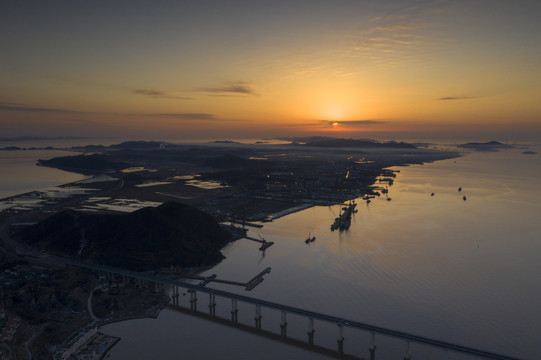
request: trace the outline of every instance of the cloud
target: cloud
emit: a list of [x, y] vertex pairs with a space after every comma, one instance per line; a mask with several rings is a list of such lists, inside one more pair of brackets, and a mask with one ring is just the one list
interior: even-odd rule
[[337, 123], [341, 125], [376, 125], [383, 124], [387, 123], [385, 121], [371, 120], [346, 120], [342, 121], [338, 120], [334, 121], [327, 120], [323, 120], [319, 122], [321, 123], [331, 125], [335, 123]]
[[190, 100], [194, 98], [188, 97], [182, 97], [166, 95], [164, 92], [156, 90], [140, 89], [136, 89], [131, 92], [134, 94], [147, 96], [155, 98], [172, 99]]
[[142, 116], [154, 117], [169, 118], [173, 118], [185, 120], [217, 120], [215, 116], [216, 115], [205, 113], [159, 113], [157, 114], [145, 114]]
[[150, 90], [141, 89], [137, 89], [132, 92], [135, 94], [143, 95], [156, 96], [161, 96], [165, 95], [160, 91]]
[[42, 112], [59, 113], [82, 114], [87, 114], [88, 112], [70, 110], [66, 109], [47, 108], [43, 107], [36, 107], [20, 104], [0, 103], [0, 110], [12, 111], [29, 112]]
[[430, 30], [440, 24], [435, 14], [448, 12], [451, 6], [450, 2], [438, 0], [434, 1], [416, 1], [403, 3], [395, 2], [384, 8], [384, 12], [358, 24], [358, 30], [354, 32], [347, 51], [349, 56], [362, 58], [372, 62], [378, 66], [394, 66], [414, 63], [423, 57], [432, 56], [433, 52], [441, 43], [436, 32]]
[[168, 113], [146, 114], [115, 113], [88, 112], [54, 108], [37, 107], [21, 104], [15, 104], [3, 102], [0, 102], [0, 110], [27, 112], [42, 112], [53, 113], [76, 114], [110, 114], [114, 115], [137, 116], [151, 117], [174, 118], [188, 120], [216, 120], [215, 115], [206, 113]]
[[440, 100], [466, 100], [475, 99], [479, 98], [474, 96], [472, 97], [442, 97], [438, 99]]
[[239, 81], [235, 82], [230, 82], [226, 83], [222, 86], [201, 88], [196, 89], [197, 91], [215, 93], [233, 93], [258, 96], [258, 94], [251, 87], [249, 83], [244, 81]]

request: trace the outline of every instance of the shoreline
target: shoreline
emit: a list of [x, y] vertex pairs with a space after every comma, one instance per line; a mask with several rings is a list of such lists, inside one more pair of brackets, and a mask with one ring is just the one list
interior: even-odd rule
[[271, 221], [272, 221], [291, 214], [310, 208], [317, 205], [318, 204], [309, 203], [305, 203], [305, 204], [294, 207], [275, 213], [268, 216], [270, 222]]

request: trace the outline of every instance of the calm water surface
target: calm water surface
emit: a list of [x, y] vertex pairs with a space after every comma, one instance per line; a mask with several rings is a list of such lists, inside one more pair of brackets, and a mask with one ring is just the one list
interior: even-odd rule
[[[2, 179], [0, 181], [0, 199], [36, 190], [40, 190], [80, 180], [88, 177], [83, 175], [35, 165], [38, 159], [49, 159], [54, 157], [75, 155], [79, 153], [54, 150], [21, 150], [19, 151], [0, 151], [0, 167]], [[10, 146], [14, 144], [7, 144]]]
[[[402, 168], [389, 192], [390, 202], [382, 196], [368, 205], [361, 200], [350, 230], [346, 232], [330, 232], [330, 225], [339, 212], [339, 206], [315, 207], [278, 219], [251, 233], [256, 238], [258, 234], [276, 243], [262, 256], [258, 250], [259, 244], [245, 240], [236, 241], [222, 251], [228, 258], [206, 273], [233, 280], [246, 281], [268, 266], [273, 267], [264, 282], [250, 293], [231, 287], [213, 285], [213, 287], [406, 332], [528, 359], [541, 358], [541, 319], [538, 315], [541, 305], [541, 220], [541, 155], [524, 155], [521, 148], [494, 153], [473, 153], [461, 158]], [[188, 358], [193, 359], [221, 358], [240, 359], [319, 358], [313, 355], [168, 310], [155, 319], [135, 320], [106, 326], [103, 330], [124, 339], [109, 352], [112, 360], [156, 357], [166, 359]], [[345, 351], [368, 356], [369, 339], [367, 334], [345, 330]], [[377, 340], [380, 359], [403, 358], [405, 344], [381, 337]], [[334, 348], [336, 344], [336, 326], [316, 324], [316, 342]], [[305, 321], [289, 317], [288, 334], [304, 339], [307, 331]], [[412, 345], [413, 358], [443, 359], [441, 352]], [[279, 314], [263, 314], [263, 326], [278, 330]], [[253, 323], [253, 308], [245, 306], [239, 315], [242, 322]], [[229, 302], [218, 303], [217, 314], [228, 318]], [[309, 246], [303, 242], [310, 232], [317, 240]], [[450, 352], [447, 359], [464, 358]], [[541, 153], [540, 146], [531, 149]]]

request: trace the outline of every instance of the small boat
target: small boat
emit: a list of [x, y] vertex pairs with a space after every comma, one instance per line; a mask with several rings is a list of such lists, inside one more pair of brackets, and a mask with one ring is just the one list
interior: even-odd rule
[[463, 200], [466, 201], [466, 196], [463, 196]]
[[459, 186], [458, 191], [461, 192], [462, 190], [461, 186], [460, 188]]
[[434, 196], [434, 192], [433, 193], [432, 191], [431, 196]]

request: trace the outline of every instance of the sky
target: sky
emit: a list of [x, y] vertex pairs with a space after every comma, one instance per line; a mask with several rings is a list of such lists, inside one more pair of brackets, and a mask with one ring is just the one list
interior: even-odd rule
[[69, 0], [63, 1], [1, 0], [0, 11], [0, 137], [33, 136], [112, 136], [154, 139], [224, 139], [319, 135], [358, 138], [400, 139], [465, 138], [475, 140], [541, 141], [541, 1], [535, 0], [411, 0], [288, 0], [106, 1]]

